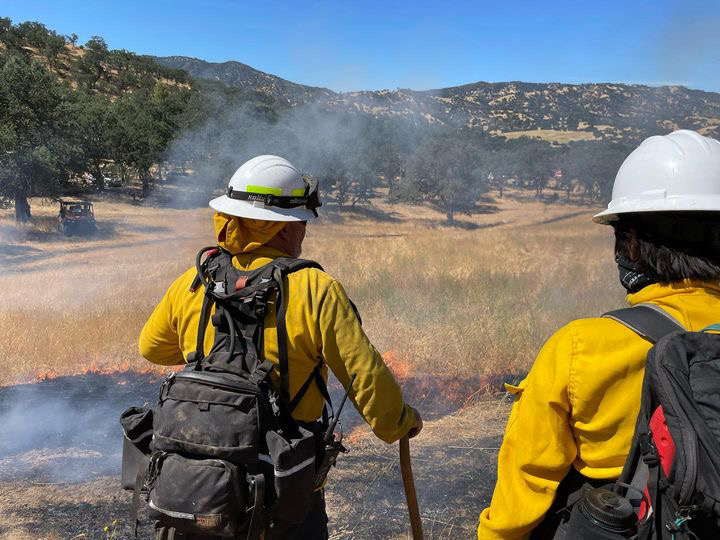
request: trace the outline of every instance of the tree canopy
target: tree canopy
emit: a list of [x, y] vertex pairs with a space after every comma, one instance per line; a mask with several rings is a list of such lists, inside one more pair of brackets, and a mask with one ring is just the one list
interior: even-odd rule
[[384, 189], [390, 200], [432, 204], [445, 213], [448, 224], [454, 224], [458, 213], [473, 213], [481, 196], [492, 188], [502, 197], [508, 188], [529, 190], [541, 198], [548, 187], [565, 190], [568, 197], [577, 190], [588, 203], [608, 199], [615, 172], [630, 148], [607, 140], [580, 141], [562, 145], [525, 137], [511, 140], [466, 126], [418, 121], [416, 117], [330, 110], [317, 103], [292, 106], [262, 93], [227, 87], [218, 82], [193, 80], [186, 73], [156, 64], [152, 59], [122, 50], [110, 50], [103, 39], [96, 35], [78, 48], [76, 35], [62, 36], [33, 21], [12, 25], [12, 20], [0, 19], [0, 204], [14, 204], [19, 222], [31, 218], [29, 196], [57, 197], [73, 178], [91, 178], [96, 190], [103, 191], [108, 173], [139, 182], [146, 198], [153, 184], [173, 170], [190, 171], [205, 200], [215, 188], [223, 187], [236, 167], [253, 156], [266, 153], [283, 155], [321, 180], [326, 199], [339, 206], [369, 204]]
[[14, 201], [17, 221], [26, 221], [32, 217], [27, 199], [30, 195], [49, 196], [56, 194], [62, 181], [68, 177], [72, 155], [72, 149], [64, 136], [63, 128], [66, 123], [60, 88], [41, 66], [20, 56], [13, 56], [3, 60], [0, 69], [0, 155], [0, 196], [4, 202]]
[[42, 24], [29, 22], [13, 25], [9, 19], [0, 19], [0, 42], [6, 48], [0, 52], [0, 202], [15, 205], [17, 221], [26, 221], [32, 217], [28, 197], [38, 196], [50, 198], [57, 196], [70, 178], [90, 174], [98, 190], [104, 190], [104, 171], [110, 163], [133, 172], [143, 180], [144, 194], [148, 192], [150, 170], [160, 162], [169, 144], [183, 128], [192, 104], [197, 104], [196, 91], [186, 84], [188, 77], [124, 51], [109, 51], [103, 39], [95, 36], [87, 42], [72, 72], [66, 67], [71, 60], [61, 53], [71, 40], [46, 29]]

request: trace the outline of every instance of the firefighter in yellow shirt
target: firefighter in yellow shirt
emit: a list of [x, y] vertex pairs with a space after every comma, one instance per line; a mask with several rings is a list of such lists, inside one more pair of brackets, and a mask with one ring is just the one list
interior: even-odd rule
[[[526, 379], [508, 389], [515, 399], [498, 458], [498, 478], [490, 506], [480, 513], [478, 539], [568, 538], [562, 511], [584, 485], [598, 486], [619, 477], [628, 454], [639, 410], [646, 355], [652, 344], [610, 317], [575, 320], [556, 332], [544, 345]], [[648, 138], [628, 156], [618, 171], [609, 208], [594, 217], [594, 222], [612, 225], [615, 235], [615, 253], [622, 285], [627, 289], [629, 305], [651, 304], [665, 311], [690, 331], [697, 331], [720, 321], [720, 142], [682, 129], [668, 135]]]
[[[340, 283], [327, 274], [315, 268], [307, 268], [287, 275], [287, 306], [286, 317], [290, 398], [294, 397], [321, 362], [321, 376], [326, 380], [328, 366], [346, 388], [350, 383], [351, 373], [356, 376], [349, 393], [350, 399], [378, 437], [389, 444], [405, 436], [416, 436], [423, 426], [420, 414], [404, 402], [400, 388], [378, 352], [363, 331], [359, 317]], [[315, 217], [315, 208], [293, 203], [293, 197], [317, 200], [317, 183], [311, 178], [303, 175], [284, 158], [266, 155], [254, 158], [242, 165], [231, 178], [227, 194], [211, 201], [210, 206], [217, 211], [214, 221], [217, 244], [234, 255], [233, 264], [240, 270], [254, 270], [279, 257], [299, 257], [305, 233], [306, 222]], [[165, 365], [182, 364], [195, 349], [204, 294], [191, 291], [196, 272], [194, 266], [175, 280], [144, 326], [139, 341], [140, 353], [151, 362]], [[299, 526], [273, 528], [272, 538], [328, 539], [327, 519], [323, 494], [319, 492], [305, 523]], [[321, 416], [324, 400], [318, 385], [310, 385], [291, 415], [300, 422], [312, 423]], [[275, 309], [269, 309], [265, 320], [263, 346], [264, 357], [276, 365], [272, 378], [277, 383], [278, 350]], [[205, 351], [209, 352], [214, 340], [213, 332], [207, 332], [204, 339]]]

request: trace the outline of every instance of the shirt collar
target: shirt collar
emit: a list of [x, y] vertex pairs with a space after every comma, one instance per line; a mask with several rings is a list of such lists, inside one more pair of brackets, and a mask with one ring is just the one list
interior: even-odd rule
[[647, 286], [635, 293], [626, 295], [627, 303], [632, 306], [637, 304], [644, 303], [673, 295], [684, 294], [707, 294], [715, 296], [720, 296], [720, 282], [705, 282], [699, 281], [685, 280], [680, 282], [662, 285], [663, 284], [654, 284]]

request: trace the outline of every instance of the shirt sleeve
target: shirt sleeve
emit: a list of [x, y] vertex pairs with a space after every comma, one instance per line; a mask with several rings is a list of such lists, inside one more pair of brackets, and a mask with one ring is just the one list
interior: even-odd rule
[[357, 375], [349, 396], [358, 411], [369, 425], [377, 437], [390, 444], [406, 435], [415, 422], [415, 412], [404, 402], [401, 389], [379, 353], [370, 342], [350, 301], [341, 285], [334, 281], [330, 286], [322, 302], [318, 323], [322, 342], [322, 354], [329, 367], [346, 388], [353, 374]]
[[185, 276], [183, 275], [172, 284], [152, 313], [142, 329], [139, 340], [139, 351], [142, 356], [153, 363], [161, 365], [176, 365], [185, 363], [173, 314], [173, 300], [180, 283], [184, 282]]
[[570, 376], [574, 346], [571, 326], [566, 326], [551, 337], [540, 352], [527, 378], [516, 387], [509, 386], [508, 391], [516, 396], [498, 458], [498, 478], [490, 506], [482, 511], [479, 521], [478, 540], [497, 539], [525, 539], [540, 522], [553, 503], [558, 485], [567, 474], [578, 452], [570, 423], [572, 390]]

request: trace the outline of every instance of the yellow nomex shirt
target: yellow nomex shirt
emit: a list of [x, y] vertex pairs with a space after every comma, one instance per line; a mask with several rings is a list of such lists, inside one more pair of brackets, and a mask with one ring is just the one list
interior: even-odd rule
[[[342, 286], [328, 274], [316, 269], [302, 269], [287, 276], [285, 286], [288, 300], [286, 318], [288, 346], [290, 396], [294, 396], [322, 358], [325, 363], [321, 373], [327, 381], [327, 365], [346, 388], [352, 374], [357, 374], [350, 397], [359, 412], [379, 438], [390, 443], [406, 435], [416, 420], [413, 410], [405, 404], [399, 386], [378, 352], [369, 341]], [[196, 274], [195, 268], [191, 268], [179, 277], [170, 287], [144, 326], [139, 341], [140, 353], [151, 362], [164, 365], [181, 364], [195, 348], [203, 296], [202, 286], [194, 294], [188, 290]], [[240, 270], [254, 270], [285, 254], [273, 248], [262, 247], [236, 255], [232, 261]], [[293, 417], [301, 421], [315, 421], [322, 413], [323, 399], [316, 385], [311, 384], [306, 394], [293, 412]], [[272, 307], [266, 315], [263, 344], [265, 357], [277, 366], [278, 358], [275, 311]], [[209, 352], [214, 340], [214, 328], [210, 325], [205, 337], [205, 351]], [[272, 375], [277, 386], [279, 378], [276, 369]]]
[[[516, 400], [512, 409], [498, 458], [498, 478], [490, 506], [480, 514], [478, 539], [525, 539], [541, 521], [553, 502], [558, 485], [572, 467], [588, 478], [613, 480], [619, 477], [628, 454], [640, 405], [642, 383], [647, 353], [651, 344], [623, 325], [608, 318], [592, 318], [573, 321], [554, 334], [542, 348], [528, 376], [516, 387], [508, 387]], [[720, 287], [716, 284], [686, 282], [670, 285], [651, 285], [627, 297], [628, 304], [650, 303], [658, 306], [674, 317], [690, 331], [698, 331], [720, 321]]]

